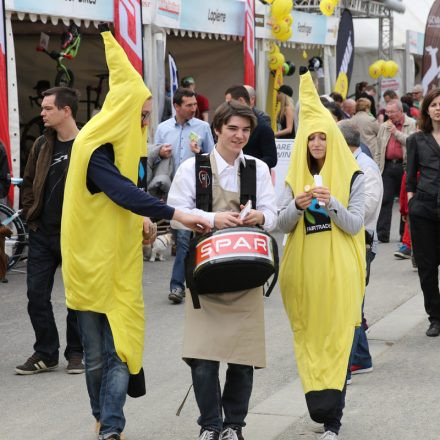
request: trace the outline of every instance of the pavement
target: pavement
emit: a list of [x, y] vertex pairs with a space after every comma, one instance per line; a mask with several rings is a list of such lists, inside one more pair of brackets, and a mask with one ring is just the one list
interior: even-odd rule
[[[392, 243], [380, 245], [378, 255], [373, 263], [371, 280], [367, 292], [365, 309], [370, 328], [369, 337], [375, 370], [368, 374], [353, 376], [353, 383], [349, 386], [340, 439], [434, 440], [439, 438], [440, 410], [438, 403], [440, 352], [440, 338], [429, 338], [424, 335], [428, 324], [424, 309], [417, 273], [413, 272], [410, 261], [394, 260], [393, 253], [397, 247], [397, 216], [394, 216]], [[0, 440], [33, 439], [94, 440], [94, 421], [91, 414], [83, 375], [68, 375], [65, 371], [66, 361], [60, 355], [60, 367], [55, 371], [26, 377], [14, 375], [14, 368], [32, 354], [33, 333], [26, 310], [25, 273], [15, 272], [9, 274], [9, 283], [0, 285]], [[183, 305], [171, 305], [167, 299], [168, 285], [172, 262], [170, 256], [166, 262], [145, 263], [143, 284], [146, 307], [146, 342], [144, 361], [147, 383], [147, 396], [137, 399], [128, 398], [125, 410], [127, 421], [125, 433], [127, 440], [155, 440], [165, 438], [184, 440], [198, 439], [198, 428], [196, 422], [198, 412], [192, 391], [179, 418], [175, 414], [191, 383], [190, 370], [181, 360]], [[271, 440], [316, 439], [321, 427], [309, 420], [294, 358], [292, 336], [277, 287], [265, 304], [268, 369], [256, 370], [254, 387], [247, 424], [243, 432], [246, 440]], [[65, 309], [62, 282], [58, 271], [53, 292], [53, 305], [60, 335], [61, 353], [65, 346]], [[279, 244], [283, 237], [277, 234]]]

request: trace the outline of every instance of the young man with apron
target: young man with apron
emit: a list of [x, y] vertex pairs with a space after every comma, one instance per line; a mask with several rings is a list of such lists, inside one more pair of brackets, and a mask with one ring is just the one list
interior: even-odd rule
[[[198, 423], [201, 427], [199, 440], [241, 440], [253, 384], [253, 368], [265, 368], [265, 347], [263, 287], [222, 294], [207, 294], [200, 297], [201, 309], [195, 309], [190, 295], [187, 295], [183, 352], [183, 358], [191, 367], [195, 396], [200, 412]], [[260, 226], [267, 230], [274, 229], [276, 222], [276, 201], [268, 167], [261, 160], [244, 156], [242, 151], [255, 124], [255, 117], [251, 109], [235, 101], [223, 103], [215, 112], [213, 126], [219, 141], [210, 156], [212, 175], [212, 212], [207, 212], [196, 208], [196, 183], [195, 158], [188, 159], [178, 169], [169, 192], [168, 203], [180, 210], [206, 217], [213, 228], [221, 229], [239, 226]], [[239, 212], [244, 207], [240, 203], [239, 171], [241, 163], [245, 164], [250, 158], [256, 161], [256, 209], [252, 209], [244, 219], [240, 219]], [[219, 380], [219, 362], [228, 362], [225, 385], [221, 394]], [[178, 223], [175, 227], [183, 228]]]

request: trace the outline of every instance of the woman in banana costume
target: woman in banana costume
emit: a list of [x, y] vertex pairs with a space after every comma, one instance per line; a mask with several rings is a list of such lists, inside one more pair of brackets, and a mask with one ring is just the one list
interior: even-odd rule
[[285, 308], [294, 334], [294, 347], [298, 368], [311, 418], [318, 423], [324, 423], [325, 432], [320, 439], [336, 439], [339, 431], [345, 401], [346, 375], [355, 327], [360, 321], [360, 313], [365, 283], [365, 243], [363, 223], [364, 211], [364, 183], [362, 174], [331, 114], [321, 103], [309, 72], [303, 72], [300, 79], [300, 103], [299, 124], [292, 157], [287, 177], [282, 209], [279, 218], [278, 225], [288, 236], [280, 271], [280, 285]]

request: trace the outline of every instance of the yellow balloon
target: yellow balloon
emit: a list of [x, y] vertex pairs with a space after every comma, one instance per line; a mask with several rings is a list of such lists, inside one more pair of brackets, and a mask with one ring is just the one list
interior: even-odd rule
[[291, 0], [274, 0], [271, 7], [271, 14], [275, 19], [280, 21], [286, 16], [289, 14], [293, 7], [293, 1]]
[[277, 37], [278, 40], [279, 36], [286, 34], [289, 30], [290, 29], [286, 22], [282, 21], [280, 22], [276, 21], [278, 22], [273, 23], [272, 28], [272, 34], [276, 39]]
[[369, 74], [373, 79], [377, 79], [382, 73], [382, 69], [380, 65], [376, 62], [369, 66]]
[[278, 68], [282, 66], [285, 61], [285, 58], [283, 54], [279, 53], [273, 55], [271, 55], [269, 59], [269, 68], [272, 70], [277, 70]]
[[292, 26], [293, 22], [293, 18], [290, 14], [286, 16], [283, 20], [288, 26], [290, 28]]
[[375, 62], [380, 70], [381, 71], [381, 75], [384, 75], [385, 61], [381, 59]]
[[269, 56], [280, 52], [280, 50], [279, 46], [274, 43], [270, 43], [269, 46]]
[[327, 16], [331, 16], [334, 12], [335, 6], [333, 3], [333, 0], [321, 0], [320, 5], [320, 9], [323, 15]]
[[279, 40], [283, 42], [287, 41], [291, 38], [292, 34], [292, 29], [289, 29], [287, 33], [283, 34], [278, 36], [278, 40]]
[[308, 58], [308, 54], [306, 50], [303, 50], [302, 55], [303, 59], [307, 59]]
[[386, 77], [390, 77], [390, 78], [394, 77], [397, 73], [399, 69], [399, 67], [395, 61], [389, 60], [384, 63], [383, 75]]
[[331, 0], [333, 5], [336, 7], [338, 4], [340, 0]]

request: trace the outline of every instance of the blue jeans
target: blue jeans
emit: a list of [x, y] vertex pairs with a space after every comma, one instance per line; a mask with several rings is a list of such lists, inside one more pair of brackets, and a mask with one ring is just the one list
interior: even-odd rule
[[179, 289], [185, 290], [185, 259], [188, 252], [190, 240], [192, 232], [188, 230], [177, 229], [179, 230], [173, 230], [175, 235], [176, 247], [176, 254], [171, 276], [170, 285], [170, 291], [176, 288], [181, 288]]
[[[34, 351], [47, 361], [58, 361], [60, 344], [51, 301], [51, 296], [54, 280], [54, 276], [57, 268], [61, 263], [60, 235], [48, 235], [38, 230], [29, 232], [29, 247], [27, 265], [27, 283], [28, 311], [35, 334]], [[83, 351], [77, 321], [77, 313], [73, 310], [67, 308], [66, 337], [67, 342], [64, 355], [68, 361], [72, 354], [82, 355]]]
[[84, 346], [85, 372], [87, 386], [93, 415], [101, 425], [99, 436], [100, 440], [105, 439], [113, 434], [119, 434], [123, 431], [125, 424], [125, 418], [123, 412], [123, 407], [125, 403], [129, 377], [127, 365], [120, 360], [115, 350], [113, 336], [106, 315], [98, 313], [78, 311], [78, 321]]
[[219, 362], [207, 360], [192, 359], [190, 363], [195, 396], [200, 412], [200, 416], [197, 422], [203, 428], [218, 432], [227, 427], [240, 428], [245, 426], [245, 419], [247, 415], [249, 406], [249, 402], [252, 391], [253, 381], [253, 367], [244, 365], [234, 364], [228, 364], [223, 394], [221, 392], [219, 378]]

